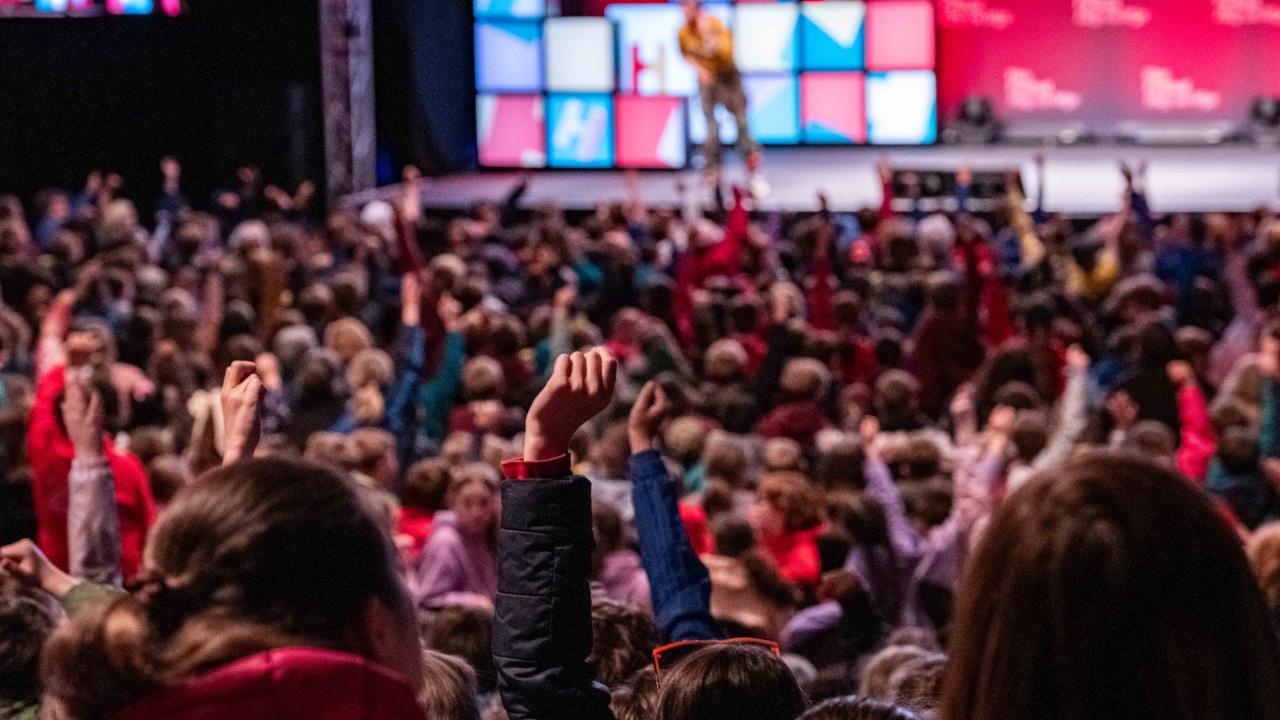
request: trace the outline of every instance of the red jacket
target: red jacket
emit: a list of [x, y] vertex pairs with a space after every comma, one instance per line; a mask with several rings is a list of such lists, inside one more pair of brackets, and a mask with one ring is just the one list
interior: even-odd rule
[[424, 720], [424, 713], [417, 705], [411, 688], [396, 674], [360, 656], [315, 648], [294, 647], [268, 651], [236, 661], [176, 686], [160, 691], [129, 707], [119, 716], [120, 720], [309, 720], [316, 718], [341, 718], [345, 720]]
[[774, 563], [782, 577], [792, 583], [806, 587], [816, 586], [821, 572], [820, 558], [817, 545], [817, 537], [822, 531], [821, 525], [809, 529], [785, 532], [775, 535], [762, 535], [758, 538], [759, 546]]
[[[65, 384], [64, 366], [56, 366], [43, 375], [38, 383], [29, 426], [27, 448], [32, 470], [32, 491], [38, 526], [37, 543], [54, 564], [64, 570], [68, 570], [68, 480], [74, 452], [69, 439], [55, 420], [54, 405]], [[121, 540], [121, 570], [126, 579], [136, 576], [139, 571], [146, 535], [155, 518], [155, 502], [143, 467], [135, 455], [117, 450], [109, 438], [104, 441], [104, 450], [114, 476]]]

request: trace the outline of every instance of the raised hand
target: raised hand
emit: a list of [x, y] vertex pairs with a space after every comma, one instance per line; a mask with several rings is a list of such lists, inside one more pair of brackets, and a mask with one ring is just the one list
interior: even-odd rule
[[1259, 358], [1259, 368], [1265, 376], [1274, 378], [1280, 376], [1280, 340], [1264, 333], [1260, 341]]
[[987, 429], [994, 433], [1006, 435], [1011, 431], [1016, 414], [1015, 408], [1001, 405], [993, 409], [989, 417]]
[[30, 539], [24, 539], [11, 544], [0, 547], [0, 571], [22, 582], [39, 587], [60, 598], [78, 583], [74, 578], [58, 569]]
[[1192, 385], [1197, 381], [1193, 370], [1191, 366], [1188, 362], [1181, 360], [1175, 360], [1169, 362], [1166, 367], [1167, 373], [1170, 380], [1177, 387], [1186, 387]]
[[439, 298], [437, 302], [437, 313], [447, 332], [453, 332], [457, 330], [463, 309], [460, 302], [447, 293], [443, 293]]
[[1074, 370], [1087, 370], [1090, 363], [1090, 358], [1079, 345], [1070, 345], [1067, 350], [1065, 359], [1067, 367]]
[[415, 327], [421, 323], [421, 282], [416, 272], [409, 272], [402, 275], [401, 290], [401, 315], [402, 325], [409, 327]]
[[657, 435], [663, 421], [671, 408], [670, 402], [661, 388], [656, 382], [651, 380], [645, 384], [631, 409], [628, 420], [628, 429], [631, 452], [635, 454], [652, 449], [654, 444], [653, 438]]
[[73, 377], [68, 380], [62, 405], [62, 412], [67, 434], [72, 444], [76, 460], [95, 460], [103, 458], [103, 431], [104, 425], [100, 394], [88, 387], [78, 378]]
[[580, 426], [604, 410], [612, 402], [617, 372], [617, 362], [604, 348], [598, 347], [585, 353], [579, 352], [558, 356], [551, 377], [533, 402], [526, 419], [524, 457], [527, 462], [548, 459], [567, 453], [571, 439]]
[[867, 415], [860, 420], [858, 428], [858, 433], [863, 445], [864, 451], [869, 457], [878, 457], [879, 453], [879, 444], [878, 439], [880, 432], [880, 425], [879, 420], [875, 416]]
[[261, 379], [258, 375], [255, 363], [248, 361], [235, 361], [226, 371], [220, 397], [223, 415], [224, 431], [224, 443], [223, 464], [228, 465], [242, 458], [252, 457], [260, 438], [261, 430], [261, 399], [265, 390]]

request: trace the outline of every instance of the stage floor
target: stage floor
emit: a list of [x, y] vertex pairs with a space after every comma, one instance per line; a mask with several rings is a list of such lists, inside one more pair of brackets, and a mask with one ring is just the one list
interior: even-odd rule
[[[1047, 154], [1045, 199], [1048, 210], [1082, 216], [1116, 210], [1124, 186], [1117, 166], [1118, 160], [1149, 160], [1148, 193], [1153, 207], [1160, 212], [1197, 211], [1244, 211], [1280, 205], [1280, 150], [1239, 145], [1228, 146], [1185, 148], [1121, 146], [1088, 146], [1051, 149]], [[976, 171], [1019, 169], [1029, 195], [1037, 191], [1033, 159], [1035, 148], [1003, 146], [937, 146], [886, 150], [879, 148], [772, 148], [766, 152], [765, 171], [773, 191], [758, 204], [764, 210], [804, 210], [816, 208], [816, 192], [825, 190], [836, 210], [852, 210], [880, 203], [880, 188], [874, 168], [877, 158], [886, 154], [896, 169], [947, 171], [967, 165]], [[550, 200], [568, 209], [589, 209], [602, 200], [622, 200], [626, 195], [622, 171], [572, 171], [536, 170], [525, 200], [527, 206]], [[462, 208], [479, 199], [500, 199], [519, 175], [514, 172], [485, 172], [431, 178], [424, 182], [424, 204], [431, 208]], [[698, 172], [688, 171], [642, 171], [637, 174], [642, 194], [649, 203], [676, 203], [676, 182], [682, 176], [690, 183], [698, 183]], [[353, 205], [398, 194], [398, 187], [391, 186], [356, 194], [344, 199]], [[744, 169], [732, 163], [726, 169], [727, 179], [742, 178]]]

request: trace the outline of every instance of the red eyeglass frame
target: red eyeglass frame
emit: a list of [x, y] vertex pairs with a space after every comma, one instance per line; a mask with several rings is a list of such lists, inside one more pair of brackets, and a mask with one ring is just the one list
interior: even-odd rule
[[771, 653], [776, 657], [781, 658], [782, 654], [777, 642], [757, 638], [745, 637], [717, 640], [683, 640], [671, 643], [655, 648], [652, 652], [652, 660], [656, 679], [660, 681], [663, 674], [663, 655], [670, 655], [672, 650], [686, 650], [683, 654], [688, 654], [702, 647], [718, 645], [749, 645], [763, 648]]

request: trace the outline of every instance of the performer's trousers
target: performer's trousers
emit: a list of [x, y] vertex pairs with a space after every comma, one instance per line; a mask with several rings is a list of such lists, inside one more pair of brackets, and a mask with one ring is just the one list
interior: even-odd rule
[[706, 135], [703, 150], [703, 156], [708, 167], [715, 167], [720, 164], [721, 148], [718, 123], [715, 116], [716, 105], [724, 106], [733, 116], [737, 127], [737, 137], [736, 148], [740, 154], [746, 157], [758, 151], [759, 147], [751, 135], [747, 120], [747, 103], [741, 75], [736, 72], [713, 78], [710, 83], [701, 83], [700, 88], [701, 103], [706, 125]]

